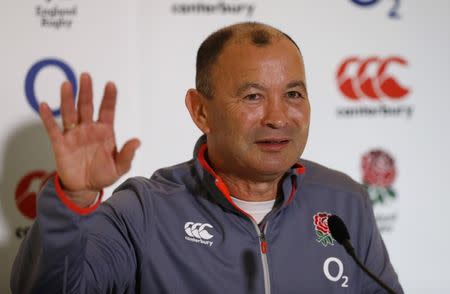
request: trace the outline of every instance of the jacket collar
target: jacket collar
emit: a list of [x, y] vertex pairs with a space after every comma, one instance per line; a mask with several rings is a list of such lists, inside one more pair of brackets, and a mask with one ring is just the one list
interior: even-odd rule
[[[200, 177], [201, 181], [208, 191], [213, 199], [220, 205], [241, 215], [252, 219], [252, 217], [246, 212], [237, 206], [232, 199], [228, 188], [223, 180], [215, 172], [210, 165], [207, 159], [207, 153], [206, 136], [204, 135], [199, 138], [194, 149], [195, 169]], [[305, 172], [305, 167], [298, 162], [297, 162], [287, 171], [282, 179], [282, 198], [278, 201], [282, 202], [281, 206], [284, 207], [289, 205], [299, 193], [299, 188]]]

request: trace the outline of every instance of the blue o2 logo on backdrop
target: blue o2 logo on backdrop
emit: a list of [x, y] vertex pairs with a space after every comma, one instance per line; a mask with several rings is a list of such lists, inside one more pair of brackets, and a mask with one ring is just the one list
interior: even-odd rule
[[[56, 67], [62, 71], [70, 82], [72, 86], [74, 99], [76, 99], [77, 85], [77, 81], [76, 76], [74, 72], [67, 63], [61, 60], [52, 58], [49, 58], [40, 60], [34, 64], [29, 70], [26, 76], [25, 83], [25, 92], [27, 100], [33, 109], [39, 114], [39, 100], [36, 96], [35, 89], [35, 84], [36, 78], [40, 71], [45, 68], [49, 66]], [[58, 108], [52, 110], [54, 116], [60, 116], [60, 109]]]
[[[390, 10], [388, 15], [392, 18], [399, 18], [398, 10], [400, 5], [400, 0], [391, 0], [393, 3], [393, 5]], [[365, 7], [368, 7], [376, 4], [380, 1], [378, 0], [349, 0], [352, 2], [357, 5]]]

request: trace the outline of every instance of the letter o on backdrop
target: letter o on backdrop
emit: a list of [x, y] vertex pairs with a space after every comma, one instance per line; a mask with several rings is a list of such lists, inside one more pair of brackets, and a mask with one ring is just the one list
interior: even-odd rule
[[[77, 82], [75, 74], [73, 70], [66, 63], [61, 60], [52, 58], [40, 60], [33, 65], [28, 72], [26, 76], [25, 83], [25, 91], [26, 97], [29, 103], [36, 112], [39, 113], [39, 104], [38, 99], [35, 94], [34, 86], [36, 78], [39, 72], [44, 68], [48, 66], [55, 66], [63, 71], [66, 77], [70, 82], [72, 86], [74, 101], [76, 98], [77, 86]], [[56, 109], [51, 109], [54, 116], [60, 116], [60, 109], [58, 108]]]

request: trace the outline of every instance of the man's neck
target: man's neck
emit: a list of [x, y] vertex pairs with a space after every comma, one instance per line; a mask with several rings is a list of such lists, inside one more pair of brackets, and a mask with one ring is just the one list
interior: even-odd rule
[[223, 180], [227, 186], [230, 192], [233, 197], [246, 201], [266, 201], [276, 199], [278, 191], [278, 184], [281, 179], [281, 176], [275, 179], [270, 181], [258, 182], [248, 180], [244, 180], [240, 178], [231, 175], [218, 173]]

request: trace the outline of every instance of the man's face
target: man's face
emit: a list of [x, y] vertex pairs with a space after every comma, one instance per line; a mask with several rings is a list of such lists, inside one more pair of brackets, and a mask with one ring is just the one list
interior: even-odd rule
[[208, 131], [207, 130], [208, 155], [215, 169], [220, 172], [252, 180], [268, 180], [280, 176], [290, 168], [298, 159], [305, 147], [308, 135], [310, 116], [310, 107], [307, 95], [303, 60], [297, 48], [286, 38], [274, 39], [271, 44], [262, 47], [257, 47], [248, 41], [232, 42], [225, 47], [212, 70], [212, 83], [214, 95], [206, 104]]

